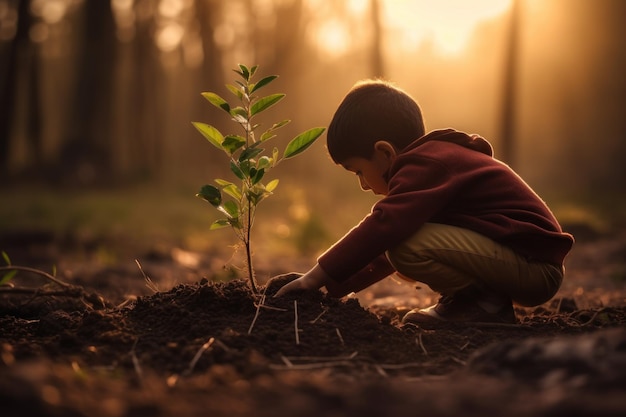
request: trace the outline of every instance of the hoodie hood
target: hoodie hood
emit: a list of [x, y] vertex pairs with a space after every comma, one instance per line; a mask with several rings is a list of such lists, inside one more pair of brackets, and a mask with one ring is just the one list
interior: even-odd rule
[[402, 151], [403, 152], [416, 148], [427, 142], [435, 140], [440, 141], [451, 142], [469, 149], [480, 152], [486, 155], [493, 157], [493, 149], [491, 145], [487, 140], [476, 134], [469, 134], [452, 129], [442, 129], [433, 131], [413, 142]]

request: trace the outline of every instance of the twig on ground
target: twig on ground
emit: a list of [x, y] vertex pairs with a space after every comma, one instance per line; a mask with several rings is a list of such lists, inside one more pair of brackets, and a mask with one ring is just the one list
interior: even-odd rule
[[387, 373], [380, 365], [376, 364], [375, 363], [374, 367], [378, 374], [386, 378], [388, 377], [388, 375]]
[[607, 309], [603, 308], [601, 308], [594, 312], [594, 313], [591, 317], [591, 318], [584, 322], [579, 325], [582, 327], [587, 326], [593, 323], [599, 314], [605, 311]]
[[58, 279], [54, 276], [44, 271], [34, 268], [22, 266], [11, 265], [9, 266], [4, 266], [0, 267], [0, 272], [7, 271], [14, 271], [12, 270], [20, 271], [29, 272], [43, 277], [57, 284], [62, 287], [67, 288], [72, 288], [73, 286]]
[[34, 297], [39, 296], [58, 296], [75, 297], [79, 297], [84, 295], [84, 291], [77, 287], [69, 287], [64, 290], [46, 290], [38, 288], [12, 287], [8, 287], [4, 288], [0, 288], [0, 293], [25, 294], [30, 294]]
[[281, 360], [289, 367], [293, 367], [293, 363], [286, 357], [282, 355], [281, 356]]
[[262, 294], [260, 302], [255, 306], [257, 306], [256, 310], [255, 315], [248, 330], [248, 335], [250, 335], [258, 317], [259, 316], [260, 310], [265, 300], [265, 294]]
[[159, 288], [144, 271], [141, 265], [137, 259], [135, 259], [135, 261], [138, 267], [144, 278], [147, 287], [155, 293], [156, 293], [160, 292]]
[[283, 357], [287, 360], [291, 362], [296, 361], [305, 361], [310, 362], [321, 361], [326, 362], [335, 361], [339, 361], [352, 360], [358, 355], [358, 351], [356, 351], [351, 354], [347, 356], [326, 357], [310, 356], [304, 356], [292, 357], [294, 356]]
[[470, 340], [469, 339], [458, 349], [461, 351], [465, 350], [469, 345], [470, 344]]
[[400, 370], [413, 367], [422, 367], [426, 364], [422, 363], [416, 362], [409, 362], [411, 363], [395, 364], [380, 364], [376, 366], [378, 366], [382, 369], [385, 370]]
[[260, 297], [260, 301], [259, 302], [255, 304], [256, 308], [256, 310], [255, 315], [251, 324], [248, 330], [248, 335], [250, 335], [258, 317], [260, 312], [260, 309], [264, 307], [270, 309], [274, 309], [283, 311], [287, 311], [286, 309], [270, 308], [270, 306], [265, 306], [266, 292], [268, 287], [266, 286], [263, 292]]
[[215, 344], [222, 348], [224, 351], [229, 352], [231, 349], [226, 345], [224, 343], [217, 339], [214, 340], [214, 344]]
[[31, 300], [39, 296], [48, 296], [71, 297], [79, 298], [87, 307], [92, 309], [98, 306], [106, 308], [106, 304], [103, 298], [97, 294], [88, 293], [80, 286], [67, 283], [57, 278], [53, 275], [35, 268], [12, 265], [0, 267], [0, 272], [5, 271], [22, 271], [32, 273], [43, 277], [62, 287], [62, 290], [45, 289], [46, 287], [35, 288], [21, 287], [15, 287], [12, 283], [0, 286], [0, 293], [10, 294], [28, 294], [32, 296]]
[[323, 307], [323, 309], [322, 311], [316, 318], [309, 322], [310, 324], [314, 324], [315, 323], [329, 310], [328, 307]]
[[294, 300], [294, 325], [295, 335], [296, 345], [300, 344], [299, 334], [298, 321], [298, 315], [297, 300]]
[[270, 364], [270, 369], [277, 370], [310, 370], [343, 366], [353, 366], [355, 363], [351, 361], [347, 361], [342, 361], [322, 362], [299, 364], [284, 365], [274, 364]]
[[418, 344], [422, 350], [425, 355], [428, 356], [428, 352], [425, 347], [423, 343], [422, 334], [423, 333], [419, 333], [417, 339]]
[[269, 310], [284, 312], [288, 311], [288, 309], [276, 307], [265, 304], [261, 304], [255, 303], [255, 307], [260, 308], [258, 307], [263, 308]]
[[210, 349], [213, 344], [215, 340], [212, 336], [207, 342], [202, 345], [200, 349], [199, 349], [190, 363], [188, 369], [182, 375], [186, 376], [190, 375], [193, 371], [196, 365], [203, 353]]
[[520, 325], [522, 324], [507, 323], [503, 323], [477, 322], [467, 322], [466, 325], [468, 326], [488, 328], [512, 328], [519, 329], [528, 328], [528, 326]]
[[453, 356], [450, 356], [450, 359], [457, 363], [458, 363], [464, 366], [467, 364], [466, 361], [464, 361], [460, 359]]
[[345, 343], [341, 333], [339, 329], [340, 328], [335, 328], [337, 335], [338, 336], [342, 346], [345, 346]]
[[134, 343], [130, 353], [134, 369], [139, 379], [139, 383], [143, 383], [143, 372], [138, 359], [135, 351], [139, 338], [137, 338]]

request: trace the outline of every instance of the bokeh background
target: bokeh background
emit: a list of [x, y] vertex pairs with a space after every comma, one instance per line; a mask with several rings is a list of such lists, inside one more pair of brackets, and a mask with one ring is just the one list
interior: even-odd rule
[[[428, 130], [448, 127], [478, 133], [493, 143], [497, 157], [510, 164], [546, 199], [567, 229], [583, 237], [625, 229], [626, 141], [626, 2], [621, 0], [41, 0], [0, 0], [0, 249], [14, 252], [21, 242], [54, 242], [50, 253], [29, 249], [24, 258], [57, 261], [65, 251], [87, 253], [106, 264], [149, 252], [167, 252], [197, 267], [193, 253], [211, 253], [221, 260], [212, 269], [229, 262], [235, 238], [228, 230], [207, 231], [217, 213], [193, 195], [201, 185], [229, 174], [227, 162], [191, 125], [192, 121], [208, 122], [228, 134], [236, 131], [231, 121], [201, 97], [201, 92], [213, 91], [230, 100], [225, 84], [234, 82], [236, 64], [259, 65], [261, 76], [275, 74], [281, 76], [263, 92], [285, 92], [288, 97], [266, 113], [261, 123], [269, 124], [287, 118], [293, 123], [281, 130], [275, 144], [282, 148], [296, 133], [314, 126], [326, 126], [342, 97], [357, 80], [376, 76], [391, 80], [411, 94], [422, 106]], [[321, 139], [303, 155], [271, 171], [281, 182], [274, 196], [261, 204], [253, 237], [256, 262], [266, 270], [296, 267], [312, 259], [368, 212], [375, 198], [359, 190], [356, 179], [330, 162]]]

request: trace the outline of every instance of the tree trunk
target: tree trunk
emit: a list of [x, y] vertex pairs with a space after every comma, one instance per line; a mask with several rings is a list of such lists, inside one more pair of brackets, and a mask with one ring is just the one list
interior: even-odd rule
[[84, 1], [84, 17], [81, 31], [82, 43], [76, 56], [77, 75], [71, 103], [70, 114], [66, 129], [66, 137], [61, 151], [59, 173], [63, 180], [84, 185], [97, 182], [101, 183], [110, 181], [113, 167], [113, 151], [111, 137], [112, 128], [113, 84], [114, 79], [117, 41], [115, 35], [115, 25], [109, 0]]

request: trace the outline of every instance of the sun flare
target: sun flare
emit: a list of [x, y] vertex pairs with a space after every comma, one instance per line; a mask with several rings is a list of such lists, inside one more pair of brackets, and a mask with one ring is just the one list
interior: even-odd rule
[[509, 8], [512, 0], [474, 0], [470, 2], [466, 0], [441, 0], [437, 1], [423, 0], [396, 0], [392, 1], [383, 1], [384, 21], [389, 29], [395, 29], [401, 38], [395, 42], [406, 48], [414, 48], [424, 42], [429, 42], [435, 50], [444, 55], [455, 55], [462, 52], [477, 25], [486, 20], [502, 14]]
[[[391, 46], [393, 53], [416, 49], [425, 43], [429, 44], [434, 51], [442, 55], [455, 55], [462, 53], [478, 24], [484, 21], [501, 15], [509, 9], [513, 0], [393, 0], [378, 0], [380, 7], [380, 17], [385, 44]], [[360, 35], [351, 33], [349, 26], [335, 15], [331, 17], [325, 7], [325, 16], [319, 16], [319, 21], [312, 29], [312, 39], [326, 55], [337, 58], [348, 51]], [[361, 23], [364, 30], [369, 26], [370, 0], [350, 0], [343, 11], [351, 18]], [[314, 11], [322, 9], [319, 0], [309, 0], [309, 8]]]

